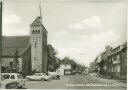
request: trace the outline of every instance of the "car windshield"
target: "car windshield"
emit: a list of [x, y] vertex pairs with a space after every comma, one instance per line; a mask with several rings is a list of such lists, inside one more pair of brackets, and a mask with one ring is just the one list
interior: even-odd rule
[[41, 74], [34, 74], [37, 76], [41, 76]]
[[10, 75], [4, 74], [3, 76], [2, 74], [2, 79], [9, 79], [10, 77]]
[[22, 75], [17, 75], [18, 79], [22, 79]]
[[15, 79], [15, 76], [13, 75], [11, 75], [10, 79]]
[[43, 74], [44, 76], [48, 76], [44, 73]]

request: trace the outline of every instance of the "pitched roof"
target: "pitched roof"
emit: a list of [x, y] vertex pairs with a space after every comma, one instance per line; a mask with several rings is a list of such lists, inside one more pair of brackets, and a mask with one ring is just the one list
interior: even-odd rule
[[44, 26], [42, 22], [42, 17], [37, 17], [32, 23], [30, 26], [43, 26], [44, 29], [42, 30], [46, 31], [47, 34], [47, 31]]
[[20, 54], [25, 48], [29, 42], [30, 38], [30, 36], [3, 36], [2, 45], [2, 56], [14, 56], [14, 54], [16, 50], [17, 47], [18, 53], [19, 56]]
[[41, 17], [37, 17], [32, 23], [30, 26], [43, 26]]

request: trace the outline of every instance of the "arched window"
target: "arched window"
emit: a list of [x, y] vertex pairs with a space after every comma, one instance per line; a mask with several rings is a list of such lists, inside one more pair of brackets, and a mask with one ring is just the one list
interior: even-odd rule
[[35, 31], [33, 29], [32, 33], [33, 35]]
[[40, 34], [40, 30], [38, 30], [38, 34]]

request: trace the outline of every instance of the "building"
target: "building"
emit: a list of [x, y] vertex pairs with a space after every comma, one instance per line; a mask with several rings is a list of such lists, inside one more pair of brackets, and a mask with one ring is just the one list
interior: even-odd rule
[[27, 43], [28, 45], [29, 40], [29, 36], [3, 36], [2, 39], [3, 39], [2, 42], [2, 52], [3, 50], [2, 55], [2, 65], [3, 67], [7, 67], [10, 68], [10, 64], [14, 61], [16, 49], [17, 49], [18, 53], [17, 56], [20, 67], [20, 70], [18, 71], [22, 71], [22, 60], [21, 56], [23, 51], [26, 47]]
[[69, 64], [64, 64], [60, 65], [60, 67], [57, 71], [59, 75], [71, 75], [72, 73], [71, 69], [71, 65]]
[[108, 63], [108, 57], [107, 59], [108, 55], [112, 52], [112, 47], [108, 46], [106, 46], [106, 48], [105, 52], [101, 53], [101, 61], [99, 65], [100, 65], [100, 73], [101, 77], [105, 77], [105, 79], [108, 75], [108, 66], [109, 68]]
[[30, 74], [32, 71], [37, 72], [42, 72], [47, 73], [47, 32], [45, 28], [42, 23], [42, 17], [40, 16], [36, 18], [30, 25], [30, 36], [4, 36], [3, 39], [2, 43], [3, 45], [2, 50], [3, 48], [2, 58], [2, 62], [3, 66], [9, 67], [11, 62], [14, 62], [15, 55], [14, 55], [15, 53], [16, 48], [18, 53], [17, 55], [17, 59], [18, 57], [21, 67], [20, 65], [20, 70], [22, 70], [22, 73], [26, 75], [26, 74]]
[[42, 17], [37, 17], [32, 23], [30, 26], [30, 35], [31, 51], [31, 59], [32, 67], [32, 71], [35, 70], [41, 72], [45, 72], [46, 74], [47, 70], [47, 32], [45, 28], [42, 23]]
[[95, 64], [96, 62], [95, 66], [95, 70], [97, 74], [99, 74], [100, 77], [109, 78], [124, 79], [126, 80], [127, 78], [127, 43], [126, 43], [122, 45], [120, 45], [112, 49], [112, 47], [108, 46], [106, 47], [106, 51], [102, 53], [99, 55], [97, 55], [101, 57], [100, 58], [99, 60], [98, 57], [95, 59]]
[[101, 54], [99, 54], [96, 58], [94, 62], [95, 62], [95, 74], [96, 72], [99, 76], [100, 74], [100, 69], [101, 71], [100, 65], [101, 67], [100, 63], [102, 59], [101, 56]]
[[21, 55], [22, 59], [22, 72], [23, 76], [25, 76], [32, 73], [32, 69], [31, 66], [32, 68], [31, 59], [31, 44], [29, 43], [24, 50], [23, 50]]
[[112, 53], [108, 56], [108, 73], [110, 78], [114, 78], [125, 79], [127, 78], [127, 43], [123, 44], [125, 45], [121, 45], [113, 49]]
[[95, 68], [95, 62], [90, 62], [90, 72], [94, 72]]

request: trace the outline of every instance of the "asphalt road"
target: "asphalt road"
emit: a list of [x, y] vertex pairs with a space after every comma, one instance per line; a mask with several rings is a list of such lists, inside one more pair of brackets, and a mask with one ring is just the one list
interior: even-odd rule
[[26, 81], [26, 88], [29, 89], [99, 89], [97, 90], [102, 89], [111, 89], [111, 90], [115, 89], [122, 90], [126, 90], [126, 88], [121, 87], [112, 83], [106, 82], [107, 81], [102, 81], [98, 79], [88, 76], [82, 75], [72, 75], [70, 76], [64, 76], [60, 77], [60, 80], [43, 81]]

